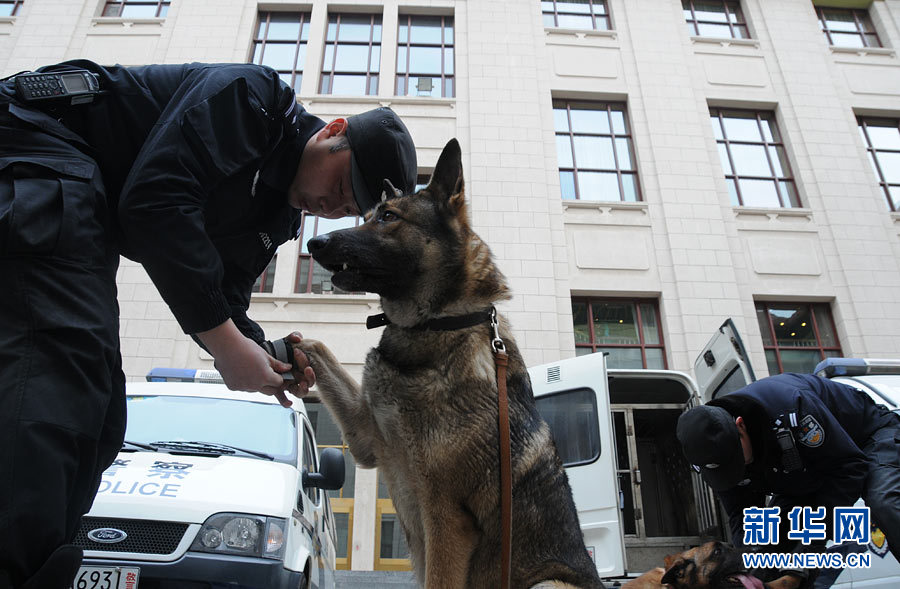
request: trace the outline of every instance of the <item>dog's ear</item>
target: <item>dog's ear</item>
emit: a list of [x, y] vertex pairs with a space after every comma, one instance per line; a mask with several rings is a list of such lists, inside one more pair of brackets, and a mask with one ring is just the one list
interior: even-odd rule
[[383, 188], [381, 196], [381, 202], [384, 202], [389, 199], [403, 196], [402, 191], [393, 186], [390, 180], [384, 177], [383, 182]]
[[461, 156], [461, 151], [458, 141], [454, 138], [446, 144], [438, 160], [428, 186], [429, 191], [440, 200], [447, 202], [456, 210], [460, 210], [464, 205], [464, 186]]

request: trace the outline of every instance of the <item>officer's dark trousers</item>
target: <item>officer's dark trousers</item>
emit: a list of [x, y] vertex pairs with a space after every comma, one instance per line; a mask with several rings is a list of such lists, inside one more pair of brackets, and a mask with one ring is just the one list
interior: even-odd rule
[[876, 431], [861, 448], [869, 460], [868, 471], [862, 496], [870, 510], [870, 514], [873, 521], [882, 531], [887, 539], [890, 550], [897, 560], [900, 561], [900, 418], [895, 417], [893, 426], [885, 426]]
[[[118, 312], [115, 283], [118, 256], [112, 239], [102, 182], [93, 160], [75, 148], [71, 137], [49, 116], [43, 130], [34, 125], [36, 111], [21, 110], [0, 100], [0, 275], [3, 287], [0, 296], [0, 587], [44, 584], [47, 558], [59, 547], [71, 543], [82, 515], [90, 509], [102, 473], [113, 460], [123, 441], [125, 422], [124, 381], [118, 342]], [[68, 586], [55, 581], [45, 589]]]

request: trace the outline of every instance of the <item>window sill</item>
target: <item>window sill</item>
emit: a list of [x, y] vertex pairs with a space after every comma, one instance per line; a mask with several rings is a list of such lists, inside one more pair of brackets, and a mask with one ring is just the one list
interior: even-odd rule
[[893, 222], [896, 226], [900, 227], [900, 212], [891, 212], [890, 214]]
[[124, 28], [129, 28], [135, 25], [156, 25], [160, 27], [164, 24], [166, 18], [134, 18], [112, 17], [96, 17], [91, 20], [91, 27], [101, 26], [105, 27], [116, 26], [120, 26]]
[[651, 224], [647, 202], [582, 201], [562, 200], [564, 224], [569, 225], [612, 225], [628, 227], [647, 227]]
[[733, 207], [734, 217], [738, 224], [738, 228], [744, 230], [774, 230], [812, 232], [818, 231], [813, 223], [813, 214], [811, 209], [805, 208], [790, 208], [786, 209], [778, 208], [750, 207]]
[[8, 35], [12, 33], [13, 27], [15, 26], [17, 18], [16, 16], [2, 16], [0, 19], [0, 36], [4, 35]]
[[883, 56], [896, 57], [896, 51], [892, 48], [857, 48], [851, 47], [829, 46], [829, 48], [833, 54], [853, 55], [857, 55], [861, 57], [870, 56]]
[[306, 107], [315, 103], [324, 104], [357, 103], [369, 104], [388, 107], [394, 104], [425, 105], [431, 105], [448, 106], [455, 109], [456, 102], [456, 98], [409, 97], [405, 96], [394, 96], [390, 97], [374, 96], [330, 95], [317, 94], [313, 96], [301, 96], [300, 101], [303, 106]]
[[605, 201], [587, 200], [562, 200], [563, 209], [589, 209], [622, 210], [647, 210], [648, 206], [646, 202]]
[[374, 302], [376, 303], [380, 300], [379, 296], [371, 293], [353, 294], [326, 294], [304, 293], [293, 293], [282, 295], [271, 293], [252, 293], [251, 298], [251, 302], [292, 303], [297, 303], [308, 302], [315, 303], [369, 305]]
[[590, 37], [597, 38], [607, 38], [616, 40], [619, 33], [615, 30], [601, 30], [545, 27], [545, 34], [550, 35], [569, 36], [573, 36], [577, 38], [586, 38]]
[[754, 39], [725, 38], [698, 36], [691, 36], [690, 39], [693, 44], [717, 45], [726, 48], [731, 46], [750, 47], [758, 49], [760, 48], [759, 40]]

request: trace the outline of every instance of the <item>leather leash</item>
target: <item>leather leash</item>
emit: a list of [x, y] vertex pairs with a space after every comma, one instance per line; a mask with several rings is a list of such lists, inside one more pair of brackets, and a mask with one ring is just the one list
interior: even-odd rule
[[[468, 315], [433, 319], [406, 329], [419, 330], [448, 331], [470, 327], [489, 320], [493, 333], [491, 344], [497, 370], [498, 400], [498, 418], [500, 449], [500, 493], [501, 527], [501, 589], [510, 589], [511, 571], [511, 522], [512, 500], [511, 477], [511, 448], [509, 414], [509, 404], [506, 380], [508, 361], [505, 344], [499, 334], [499, 323], [496, 310], [493, 306], [489, 310], [473, 313]], [[371, 329], [392, 324], [384, 313], [367, 317], [367, 328]]]
[[500, 443], [500, 478], [501, 530], [501, 589], [509, 589], [511, 573], [511, 519], [512, 501], [511, 478], [511, 451], [508, 396], [506, 382], [506, 374], [508, 363], [508, 357], [504, 343], [499, 334], [499, 325], [495, 308], [492, 306], [490, 320], [493, 331], [492, 347], [497, 370], [499, 431]]

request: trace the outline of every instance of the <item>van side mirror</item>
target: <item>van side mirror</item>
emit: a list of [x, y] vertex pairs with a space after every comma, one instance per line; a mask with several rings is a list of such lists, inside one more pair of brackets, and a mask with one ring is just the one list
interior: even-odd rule
[[345, 463], [343, 454], [341, 450], [336, 448], [326, 448], [322, 450], [319, 463], [319, 472], [313, 473], [304, 470], [302, 477], [302, 484], [304, 488], [315, 487], [325, 490], [338, 490], [343, 486], [345, 478]]

